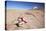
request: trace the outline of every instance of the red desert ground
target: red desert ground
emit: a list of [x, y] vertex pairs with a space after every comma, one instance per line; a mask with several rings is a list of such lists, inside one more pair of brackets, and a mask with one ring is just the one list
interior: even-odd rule
[[[44, 28], [44, 13], [43, 10], [16, 10], [16, 9], [9, 9], [7, 10], [6, 17], [7, 20], [6, 21], [7, 23], [6, 23], [7, 26], [6, 28], [9, 30], [16, 30], [17, 29], [18, 30], [18, 29], [34, 29], [34, 28]], [[22, 18], [22, 19], [17, 20], [19, 16], [19, 18]], [[22, 22], [21, 20], [23, 20]], [[18, 25], [16, 25], [18, 23]], [[24, 21], [26, 21], [24, 22]], [[25, 22], [26, 22], [26, 23]]]

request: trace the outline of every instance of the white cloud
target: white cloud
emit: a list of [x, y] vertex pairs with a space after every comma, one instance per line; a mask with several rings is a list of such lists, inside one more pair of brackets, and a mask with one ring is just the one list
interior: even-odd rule
[[32, 8], [34, 9], [38, 9], [38, 7], [36, 6], [34, 7]]

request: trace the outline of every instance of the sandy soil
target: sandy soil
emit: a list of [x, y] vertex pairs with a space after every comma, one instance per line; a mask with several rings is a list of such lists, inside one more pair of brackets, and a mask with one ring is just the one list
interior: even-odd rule
[[[7, 10], [6, 16], [7, 18], [6, 18], [7, 20], [6, 20], [7, 27], [6, 27], [8, 30], [16, 30], [16, 29], [18, 30], [18, 29], [32, 29], [33, 28], [34, 29], [34, 28], [44, 28], [44, 12], [42, 10]], [[17, 27], [15, 24], [18, 23], [17, 19], [18, 19], [18, 17], [23, 17], [24, 20], [28, 23], [22, 23], [22, 22], [19, 24], [20, 27]], [[22, 23], [22, 24], [21, 24]]]

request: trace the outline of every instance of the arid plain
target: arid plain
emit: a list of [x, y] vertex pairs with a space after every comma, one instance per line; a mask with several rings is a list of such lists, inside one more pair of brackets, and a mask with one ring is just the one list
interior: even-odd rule
[[[44, 11], [42, 10], [36, 10], [38, 9], [34, 10], [20, 10], [12, 9], [8, 9], [6, 15], [6, 28], [9, 30], [14, 30], [18, 29], [16, 30], [21, 29], [19, 30], [24, 29], [33, 29], [40, 28], [44, 28]], [[17, 17], [23, 17], [23, 19], [28, 23], [23, 23], [21, 24], [20, 22], [19, 26], [21, 27], [18, 27], [14, 24], [18, 23], [17, 19], [19, 18]]]

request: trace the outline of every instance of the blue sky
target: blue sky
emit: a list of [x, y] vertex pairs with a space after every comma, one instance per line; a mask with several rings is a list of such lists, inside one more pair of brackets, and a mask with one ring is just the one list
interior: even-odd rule
[[42, 8], [40, 9], [44, 8], [44, 3], [36, 3], [30, 2], [26, 2], [14, 1], [7, 1], [6, 6], [7, 4], [7, 9], [31, 9], [36, 7], [37, 8]]

